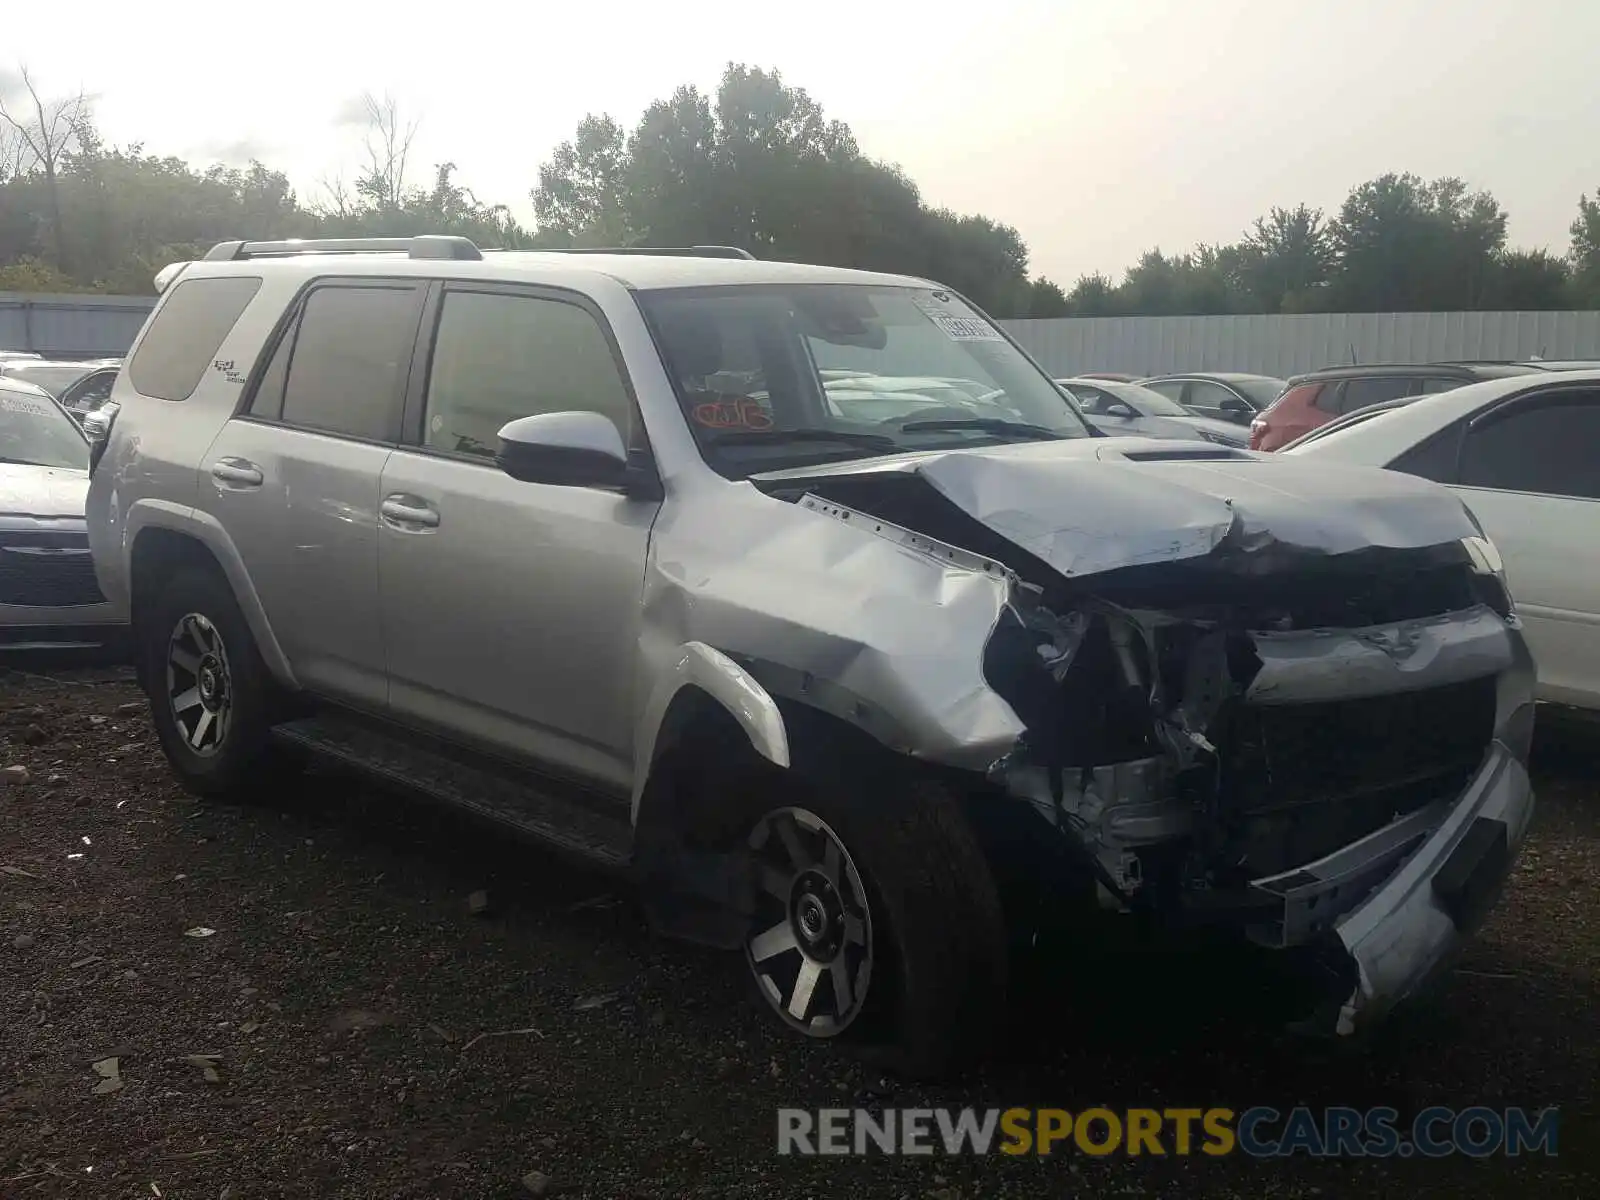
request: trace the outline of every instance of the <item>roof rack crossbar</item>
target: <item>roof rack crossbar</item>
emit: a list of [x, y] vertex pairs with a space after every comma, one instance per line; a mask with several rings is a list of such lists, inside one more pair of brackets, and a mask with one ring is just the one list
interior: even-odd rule
[[482, 253], [471, 240], [463, 237], [440, 235], [421, 235], [401, 238], [297, 239], [266, 241], [227, 241], [216, 244], [205, 256], [206, 261], [230, 261], [315, 254], [405, 253], [411, 259], [438, 259], [467, 261], [482, 260]]
[[754, 255], [739, 247], [719, 245], [697, 245], [688, 247], [662, 247], [640, 246], [616, 247], [549, 248], [546, 252], [577, 254], [682, 256], [749, 260], [754, 260]]

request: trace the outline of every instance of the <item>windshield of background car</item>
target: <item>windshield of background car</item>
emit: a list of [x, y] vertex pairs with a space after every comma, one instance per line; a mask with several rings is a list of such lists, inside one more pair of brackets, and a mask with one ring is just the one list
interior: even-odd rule
[[989, 321], [953, 294], [936, 288], [853, 285], [748, 285], [637, 292], [637, 297], [659, 343], [686, 417], [710, 465], [729, 477], [836, 459], [1027, 440], [1093, 436], [1062, 392]]
[[46, 396], [16, 388], [0, 386], [0, 463], [18, 463], [66, 469], [88, 469], [89, 445], [71, 418]]
[[31, 361], [20, 361], [10, 365], [5, 374], [42, 388], [58, 398], [74, 383], [88, 374], [90, 369], [77, 364]]
[[1236, 390], [1243, 393], [1255, 403], [1258, 408], [1264, 409], [1275, 401], [1283, 392], [1286, 386], [1284, 380], [1270, 377], [1248, 377], [1229, 381]]
[[1115, 401], [1124, 401], [1144, 415], [1179, 417], [1188, 417], [1192, 415], [1179, 404], [1158, 392], [1138, 385], [1109, 382], [1102, 382], [1096, 385]]

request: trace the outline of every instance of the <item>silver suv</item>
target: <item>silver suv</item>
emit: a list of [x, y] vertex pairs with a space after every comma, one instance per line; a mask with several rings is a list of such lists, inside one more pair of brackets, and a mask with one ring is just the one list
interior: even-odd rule
[[757, 992], [800, 1035], [854, 1042], [904, 1070], [933, 1073], [974, 1060], [999, 1026], [1012, 952], [1039, 913], [1072, 899], [1169, 926], [1210, 925], [1302, 961], [1317, 984], [1302, 1023], [1348, 1033], [1418, 987], [1491, 903], [1528, 824], [1532, 670], [1493, 547], [1458, 498], [1415, 478], [1186, 442], [1097, 437], [1047, 376], [991, 321], [951, 291], [924, 280], [751, 259], [737, 250], [487, 253], [457, 238], [374, 242], [226, 244], [161, 274], [162, 295], [116, 384], [88, 498], [90, 539], [104, 592], [129, 608], [156, 727], [176, 774], [206, 795], [254, 787], [311, 752], [445, 799], [636, 878], [651, 918], [667, 931], [743, 952]]

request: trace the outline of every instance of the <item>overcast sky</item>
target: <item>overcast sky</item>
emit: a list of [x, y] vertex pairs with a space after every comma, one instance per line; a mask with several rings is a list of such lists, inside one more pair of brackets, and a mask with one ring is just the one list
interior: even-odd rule
[[866, 153], [901, 163], [930, 203], [984, 214], [1017, 227], [1031, 249], [1034, 269], [1066, 283], [1093, 269], [1117, 275], [1144, 249], [1231, 240], [1270, 205], [1306, 202], [1334, 211], [1351, 185], [1389, 170], [1458, 175], [1494, 192], [1509, 212], [1512, 243], [1564, 253], [1579, 194], [1600, 188], [1600, 4], [1589, 0], [1084, 0], [909, 3], [898, 0], [541, 4], [456, 2], [418, 8], [281, 0], [250, 17], [212, 2], [87, 0], [73, 5], [6, 5], [0, 70], [25, 62], [49, 91], [90, 90], [104, 138], [203, 161], [264, 161], [287, 172], [307, 200], [342, 167], [353, 175], [361, 138], [347, 117], [362, 91], [389, 92], [422, 121], [416, 145], [417, 183], [433, 163], [450, 159], [481, 199], [508, 203], [526, 220], [537, 166], [587, 111], [607, 111], [629, 127], [646, 104], [688, 81], [711, 90], [728, 59], [776, 69], [852, 127]]

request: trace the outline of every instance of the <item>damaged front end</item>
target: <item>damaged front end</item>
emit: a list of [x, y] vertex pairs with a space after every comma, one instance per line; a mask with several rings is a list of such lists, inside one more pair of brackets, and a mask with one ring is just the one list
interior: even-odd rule
[[[1226, 928], [1263, 947], [1311, 951], [1332, 983], [1307, 1028], [1348, 1034], [1416, 990], [1476, 925], [1496, 896], [1531, 816], [1532, 796], [1525, 765], [1532, 728], [1533, 670], [1507, 593], [1467, 515], [1432, 505], [1410, 540], [1387, 528], [1370, 537], [1317, 534], [1287, 542], [1229, 498], [1210, 525], [1197, 521], [1160, 547], [1078, 573], [1046, 542], [1017, 535], [1031, 509], [1016, 498], [1002, 514], [984, 501], [984, 468], [963, 455], [872, 478], [853, 472], [807, 482], [798, 504], [843, 520], [890, 520], [1007, 562], [1016, 572], [1009, 600], [984, 649], [983, 680], [1012, 707], [1025, 731], [987, 770], [988, 781], [1057, 832], [1108, 907], [1142, 913], [1166, 926]], [[1096, 541], [1073, 529], [1078, 567]]]

